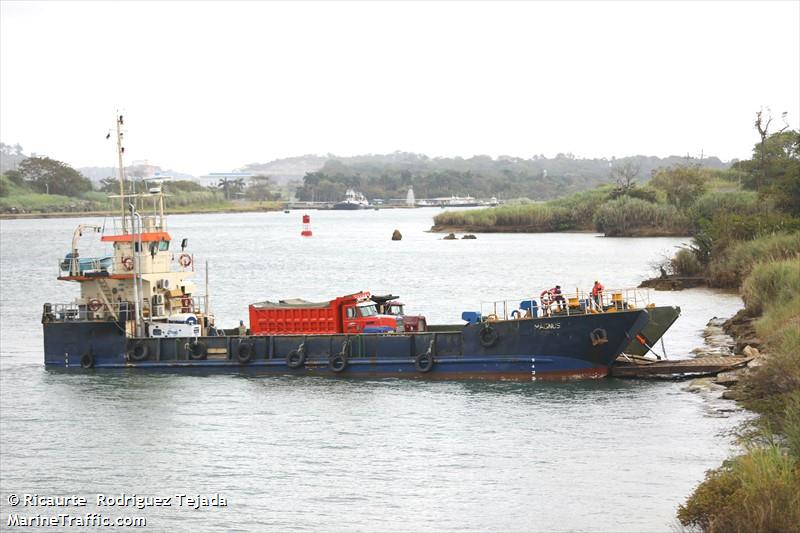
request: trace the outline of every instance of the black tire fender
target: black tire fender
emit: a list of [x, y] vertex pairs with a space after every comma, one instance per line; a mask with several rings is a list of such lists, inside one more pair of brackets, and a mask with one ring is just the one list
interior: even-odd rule
[[430, 371], [433, 367], [435, 362], [433, 356], [430, 352], [426, 352], [417, 355], [415, 359], [415, 367], [418, 372], [422, 373], [426, 373]]
[[205, 344], [201, 342], [194, 342], [189, 344], [188, 354], [190, 359], [195, 360], [201, 360], [206, 358], [207, 348]]
[[251, 360], [253, 356], [254, 348], [252, 344], [248, 342], [240, 342], [237, 349], [237, 358], [240, 363], [247, 363]]
[[82, 355], [80, 360], [80, 364], [82, 368], [87, 369], [93, 368], [95, 364], [95, 360], [93, 355], [91, 351]]
[[146, 343], [139, 341], [134, 344], [131, 350], [130, 355], [130, 359], [134, 361], [143, 361], [147, 359], [149, 354], [149, 349]]
[[606, 330], [602, 328], [595, 328], [590, 334], [590, 339], [593, 346], [597, 346], [608, 342], [608, 336]]
[[346, 369], [348, 365], [348, 359], [345, 353], [338, 353], [336, 354], [332, 354], [329, 358], [329, 366], [332, 371], [336, 373], [339, 373]]
[[487, 348], [495, 345], [499, 339], [499, 335], [495, 328], [488, 325], [485, 325], [479, 333], [479, 340], [481, 345]]
[[306, 356], [305, 350], [301, 349], [296, 349], [289, 352], [286, 357], [287, 367], [294, 369], [301, 368], [305, 364]]

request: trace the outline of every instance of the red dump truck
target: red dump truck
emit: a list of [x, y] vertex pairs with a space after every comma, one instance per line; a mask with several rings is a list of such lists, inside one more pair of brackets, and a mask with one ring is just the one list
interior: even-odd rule
[[311, 334], [344, 333], [375, 333], [404, 332], [403, 317], [379, 314], [376, 305], [372, 300], [369, 292], [361, 292], [340, 297], [330, 301], [317, 303], [299, 299], [291, 299], [274, 302], [266, 301], [249, 305], [250, 331], [252, 335]]

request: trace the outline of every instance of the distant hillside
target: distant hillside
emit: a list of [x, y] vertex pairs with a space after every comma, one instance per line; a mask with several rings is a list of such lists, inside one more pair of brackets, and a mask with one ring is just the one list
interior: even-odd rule
[[[507, 199], [524, 197], [540, 200], [553, 199], [613, 182], [611, 170], [624, 166], [635, 170], [633, 179], [640, 184], [646, 182], [655, 170], [690, 161], [685, 157], [673, 156], [663, 158], [639, 155], [621, 158], [582, 159], [570, 154], [559, 154], [555, 157], [535, 156], [529, 159], [508, 156], [492, 157], [483, 155], [466, 158], [431, 158], [422, 154], [397, 152], [384, 155], [364, 155], [352, 157], [330, 157], [318, 171], [307, 174], [295, 194], [299, 200], [312, 200], [335, 201], [341, 198], [347, 188], [357, 188], [369, 198], [404, 198], [409, 187], [413, 187], [417, 198], [457, 195], [483, 198], [494, 197]], [[725, 169], [731, 166], [715, 157], [690, 160], [694, 164], [713, 169]]]
[[[291, 182], [299, 184], [296, 194], [298, 199], [335, 201], [341, 198], [347, 188], [356, 188], [371, 198], [404, 198], [409, 187], [413, 187], [418, 198], [455, 195], [480, 197], [552, 199], [611, 182], [611, 168], [627, 164], [639, 169], [635, 178], [638, 183], [646, 182], [654, 170], [688, 162], [684, 156], [657, 157], [640, 155], [621, 158], [579, 158], [569, 153], [548, 157], [538, 155], [527, 159], [512, 156], [434, 157], [416, 153], [396, 152], [388, 154], [370, 154], [347, 157], [311, 154], [278, 159], [264, 163], [252, 163], [239, 167], [238, 171], [269, 176], [273, 187], [284, 187]], [[191, 180], [204, 185], [216, 186], [220, 180], [208, 177], [198, 177], [144, 163], [126, 166], [126, 175], [130, 177], [146, 177], [158, 172], [178, 180]], [[2, 150], [1, 168], [3, 172], [14, 168], [27, 157], [20, 146], [0, 143]], [[94, 166], [75, 169], [96, 184], [107, 177], [116, 175], [116, 168], [109, 166]], [[730, 165], [714, 157], [691, 159], [692, 163], [715, 169], [727, 169]]]
[[[138, 164], [125, 167], [125, 174], [129, 177], [149, 177], [159, 172], [163, 175], [171, 177], [176, 180], [187, 180], [198, 181], [193, 175], [163, 169], [159, 166], [155, 165], [146, 165]], [[108, 177], [117, 177], [117, 167], [82, 167], [76, 169], [83, 175], [91, 180], [95, 184]]]
[[[409, 186], [413, 187], [418, 197], [448, 196], [453, 195], [508, 198], [525, 197], [540, 199], [551, 199], [611, 182], [610, 171], [612, 167], [628, 163], [639, 169], [636, 179], [640, 183], [648, 180], [653, 171], [688, 161], [684, 156], [657, 157], [640, 155], [621, 158], [582, 159], [570, 154], [559, 154], [555, 157], [535, 156], [529, 159], [507, 156], [492, 157], [484, 155], [462, 158], [429, 157], [423, 154], [396, 152], [389, 154], [371, 154], [348, 157], [309, 155], [246, 165], [239, 170], [268, 175], [277, 183], [305, 180], [297, 192], [298, 199], [339, 200], [347, 187], [357, 187], [370, 198], [404, 198]], [[693, 163], [713, 169], [727, 169], [730, 165], [714, 157], [691, 159]], [[310, 182], [305, 178], [312, 174]]]
[[308, 155], [285, 158], [274, 160], [267, 163], [253, 163], [246, 165], [240, 169], [240, 171], [266, 175], [272, 177], [272, 182], [280, 185], [284, 185], [291, 181], [301, 181], [306, 174], [310, 172], [315, 172], [322, 168], [327, 161], [337, 157], [330, 154], [326, 156], [314, 155]]

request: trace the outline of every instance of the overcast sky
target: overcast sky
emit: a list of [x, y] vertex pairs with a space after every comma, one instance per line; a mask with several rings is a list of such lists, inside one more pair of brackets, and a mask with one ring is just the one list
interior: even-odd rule
[[787, 110], [794, 129], [800, 117], [800, 2], [531, 2], [289, 3], [267, 2], [10, 2], [0, 2], [0, 141], [77, 166], [114, 165], [113, 148], [104, 138], [119, 107], [126, 115], [127, 161], [146, 160], [166, 168], [199, 175], [306, 153], [348, 155], [410, 151], [436, 156], [507, 155], [526, 157], [570, 152], [582, 158], [634, 155], [715, 155], [723, 159], [748, 157], [757, 136], [752, 126], [755, 110], [768, 105], [780, 124], [780, 113]]

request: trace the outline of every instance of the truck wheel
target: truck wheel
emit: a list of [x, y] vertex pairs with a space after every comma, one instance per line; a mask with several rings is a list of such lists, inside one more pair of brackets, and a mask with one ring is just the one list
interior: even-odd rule
[[340, 373], [347, 367], [348, 361], [346, 355], [339, 353], [330, 356], [329, 361], [329, 366], [332, 371], [336, 373]]
[[287, 365], [289, 368], [296, 369], [302, 367], [304, 364], [306, 359], [306, 355], [304, 350], [293, 350], [288, 353], [286, 357]]
[[428, 352], [420, 354], [415, 357], [415, 366], [416, 370], [422, 373], [427, 373], [433, 368], [434, 364], [434, 359], [432, 355]]
[[189, 355], [190, 359], [195, 360], [200, 360], [205, 359], [207, 351], [205, 344], [200, 342], [196, 342], [189, 344]]
[[130, 358], [134, 361], [143, 361], [147, 358], [149, 353], [148, 346], [143, 342], [138, 342], [134, 344], [133, 348], [130, 353]]
[[495, 345], [499, 338], [499, 335], [495, 329], [487, 325], [480, 330], [479, 336], [479, 340], [482, 346], [487, 347], [487, 348]]
[[237, 351], [237, 358], [240, 363], [246, 363], [250, 361], [253, 355], [253, 346], [249, 343], [243, 342], [239, 344]]

